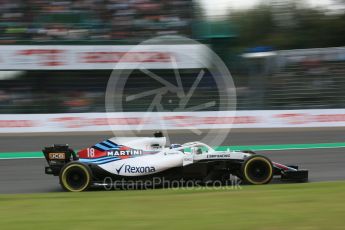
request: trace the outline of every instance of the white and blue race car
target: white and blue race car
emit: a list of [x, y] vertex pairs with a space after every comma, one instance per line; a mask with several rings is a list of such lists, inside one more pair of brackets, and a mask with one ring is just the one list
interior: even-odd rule
[[204, 185], [217, 181], [224, 182], [229, 180], [231, 174], [245, 183], [257, 185], [269, 183], [275, 175], [280, 176], [282, 180], [303, 181], [308, 180], [308, 170], [299, 170], [297, 166], [289, 166], [273, 162], [265, 156], [259, 155], [251, 151], [217, 151], [206, 144], [199, 142], [191, 142], [180, 145], [176, 144], [166, 147], [166, 138], [159, 134], [154, 137], [115, 137], [96, 144], [91, 147], [83, 149], [76, 153], [67, 145], [56, 145], [44, 148], [43, 152], [48, 164], [44, 173], [59, 176], [60, 184], [65, 190], [75, 192], [83, 191], [93, 187], [110, 186], [114, 183], [121, 184], [132, 183], [145, 184], [149, 181], [151, 185], [159, 183], [167, 183], [171, 181], [191, 181]]

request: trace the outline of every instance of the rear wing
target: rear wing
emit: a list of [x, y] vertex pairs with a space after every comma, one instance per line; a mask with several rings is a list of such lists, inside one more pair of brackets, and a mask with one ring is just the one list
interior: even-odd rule
[[78, 160], [78, 158], [76, 154], [73, 149], [69, 148], [69, 146], [67, 145], [60, 145], [56, 144], [50, 147], [45, 147], [42, 151], [49, 166], [45, 168], [45, 173], [48, 174], [52, 174], [56, 176], [59, 175], [60, 171], [64, 165], [65, 165], [72, 160]]

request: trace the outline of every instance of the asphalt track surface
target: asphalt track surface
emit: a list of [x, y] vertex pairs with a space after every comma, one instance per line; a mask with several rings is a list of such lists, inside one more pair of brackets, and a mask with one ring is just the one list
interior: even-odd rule
[[[345, 148], [336, 148], [330, 149], [327, 148], [323, 149], [292, 150], [276, 151], [267, 151], [259, 153], [269, 157], [274, 161], [286, 164], [296, 164], [302, 167], [310, 170], [309, 175], [311, 182], [324, 181], [345, 180]], [[58, 178], [44, 174], [44, 167], [46, 164], [44, 159], [18, 159], [14, 160], [0, 160], [0, 193], [30, 193], [53, 192], [62, 191], [58, 183]], [[345, 129], [284, 129], [280, 130], [264, 130], [234, 131], [230, 133], [222, 145], [261, 145], [284, 144], [323, 143], [345, 142]], [[86, 147], [113, 136], [109, 133], [100, 133], [102, 134], [85, 135], [79, 134], [71, 135], [53, 134], [0, 136], [0, 152], [39, 151], [44, 146], [48, 146], [55, 143], [69, 143], [71, 147], [78, 149]], [[181, 143], [198, 140], [197, 135], [178, 133], [170, 134], [170, 140], [175, 143]]]

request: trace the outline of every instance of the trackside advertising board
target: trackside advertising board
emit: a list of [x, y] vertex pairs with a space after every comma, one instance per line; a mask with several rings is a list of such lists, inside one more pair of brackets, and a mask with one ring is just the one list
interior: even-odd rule
[[58, 45], [32, 46], [17, 45], [9, 46], [0, 46], [0, 70], [79, 70], [112, 69], [116, 68], [121, 69], [136, 69], [140, 64], [140, 68], [155, 69], [188, 68], [203, 68], [198, 60], [204, 56], [205, 49], [204, 46], [196, 44], [183, 44], [179, 45], [140, 45], [140, 47], [129, 45], [119, 45], [115, 46], [107, 45], [83, 46], [62, 46]]
[[121, 130], [156, 130], [165, 129], [169, 130], [198, 129], [247, 128], [276, 128], [309, 127], [345, 127], [345, 109], [331, 109], [327, 110], [292, 110], [270, 111], [237, 111], [236, 113], [224, 111], [206, 112], [182, 112], [136, 113], [82, 113], [60, 114], [14, 114], [0, 115], [0, 133], [28, 133], [51, 132], [87, 132], [100, 131]]

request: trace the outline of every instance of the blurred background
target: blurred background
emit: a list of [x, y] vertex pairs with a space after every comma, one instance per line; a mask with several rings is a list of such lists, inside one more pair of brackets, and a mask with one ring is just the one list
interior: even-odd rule
[[[42, 157], [41, 148], [56, 143], [67, 143], [75, 149], [81, 149], [113, 136], [152, 136], [152, 130], [170, 130], [163, 134], [175, 144], [198, 140], [214, 146], [224, 145], [259, 151], [274, 161], [294, 165], [310, 170], [310, 181], [344, 180], [345, 77], [345, 0], [57, 0], [0, 0], [0, 184], [0, 193], [60, 191], [58, 182], [43, 174], [44, 159], [21, 159]], [[114, 87], [112, 91], [116, 103], [113, 110], [134, 113], [106, 113], [105, 95], [109, 78], [112, 74], [114, 65], [125, 55], [129, 55], [123, 60], [129, 68], [133, 63], [144, 63], [146, 71], [121, 67], [115, 70], [129, 76], [123, 87]], [[224, 80], [226, 73], [213, 74], [214, 66], [204, 66], [194, 60], [214, 62], [211, 55], [202, 55], [204, 46], [196, 45], [192, 41], [205, 45], [215, 52], [225, 64], [231, 73], [235, 86], [220, 85], [217, 80]], [[314, 202], [307, 199], [312, 215], [301, 215], [312, 217], [305, 223], [318, 229], [323, 226], [332, 226], [332, 221], [315, 221], [314, 214], [321, 216], [325, 213], [314, 208]], [[132, 47], [159, 36], [171, 36], [163, 42], [150, 43], [152, 50], [145, 52], [133, 52]], [[234, 108], [222, 109], [228, 102], [234, 104], [234, 97], [224, 97], [236, 91], [237, 110], [234, 117]], [[181, 76], [184, 93], [171, 89], [178, 85], [177, 75]], [[153, 111], [174, 111], [170, 113], [144, 113], [152, 107], [152, 102], [156, 102]], [[251, 207], [238, 214], [248, 222], [247, 214]], [[333, 217], [339, 217], [338, 208], [329, 208]], [[279, 202], [275, 202], [278, 206], [273, 210], [288, 210]], [[324, 204], [333, 204], [324, 199], [314, 198]], [[170, 62], [173, 56], [179, 71]], [[274, 221], [278, 226], [286, 226], [284, 222]], [[215, 227], [214, 218], [208, 218]], [[5, 161], [1, 159], [18, 159]]]
[[[265, 110], [343, 108], [345, 99], [345, 46], [345, 16], [345, 0], [215, 0], [79, 0], [71, 1], [25, 0], [0, 0], [0, 60], [0, 113], [6, 114], [105, 112], [104, 100], [106, 85], [112, 70], [108, 68], [89, 69], [79, 68], [65, 68], [60, 62], [65, 56], [58, 56], [59, 50], [51, 47], [62, 46], [67, 49], [76, 45], [82, 45], [95, 50], [100, 45], [110, 45], [114, 46], [135, 45], [147, 39], [162, 35], [182, 35], [207, 45], [220, 56], [231, 72], [237, 91], [237, 109], [242, 110]], [[206, 97], [218, 96], [214, 84], [207, 79], [201, 86], [202, 90], [189, 102], [196, 105]], [[139, 87], [150, 89], [142, 73], [134, 72], [131, 76], [132, 82], [128, 87], [133, 90]], [[180, 72], [186, 82], [193, 82], [195, 75], [199, 70], [185, 68]], [[154, 69], [155, 73], [167, 79], [174, 77], [174, 71], [163, 67]], [[147, 110], [143, 101], [126, 106], [126, 111], [136, 111]], [[111, 62], [113, 57], [105, 56], [93, 58], [94, 62]], [[35, 68], [24, 68], [20, 66], [29, 57]], [[49, 60], [40, 67], [42, 59]], [[16, 58], [8, 58], [15, 53]], [[79, 50], [73, 50], [77, 56]], [[42, 52], [44, 46], [48, 51]]]

